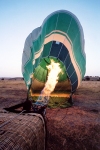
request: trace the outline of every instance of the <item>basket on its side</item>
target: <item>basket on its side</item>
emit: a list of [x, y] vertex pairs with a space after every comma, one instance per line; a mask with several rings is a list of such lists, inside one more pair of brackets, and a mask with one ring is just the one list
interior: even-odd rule
[[[21, 115], [16, 118], [1, 128], [0, 129], [0, 150], [6, 150], [4, 149], [10, 150], [14, 150], [12, 149], [19, 150], [44, 150], [45, 148], [45, 126], [44, 121], [41, 115], [37, 114], [33, 113], [35, 114], [29, 114]], [[0, 113], [0, 124], [7, 121], [16, 116], [16, 114], [12, 113]]]

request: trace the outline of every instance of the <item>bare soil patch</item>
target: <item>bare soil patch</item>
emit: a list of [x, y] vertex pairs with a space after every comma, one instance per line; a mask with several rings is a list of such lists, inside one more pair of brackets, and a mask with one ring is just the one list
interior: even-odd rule
[[3, 108], [12, 106], [14, 105], [25, 101], [27, 93], [27, 91], [24, 81], [7, 80], [1, 80], [0, 83], [0, 110], [3, 110]]

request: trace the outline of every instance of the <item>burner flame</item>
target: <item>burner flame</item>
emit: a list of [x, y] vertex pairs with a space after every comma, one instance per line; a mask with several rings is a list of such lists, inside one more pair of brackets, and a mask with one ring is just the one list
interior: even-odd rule
[[37, 101], [39, 102], [48, 103], [50, 94], [54, 91], [55, 87], [58, 82], [59, 78], [59, 76], [58, 76], [61, 71], [60, 64], [55, 62], [53, 61], [55, 60], [51, 60], [51, 64], [47, 66], [46, 66], [48, 70], [48, 74], [47, 81], [45, 84], [45, 86], [41, 92], [41, 94], [38, 99]]

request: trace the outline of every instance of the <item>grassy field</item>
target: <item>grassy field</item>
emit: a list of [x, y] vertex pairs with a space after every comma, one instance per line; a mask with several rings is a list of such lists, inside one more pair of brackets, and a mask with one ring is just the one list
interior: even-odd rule
[[[58, 108], [50, 109], [52, 108], [47, 108], [46, 114], [46, 118], [47, 138], [47, 150], [76, 150], [99, 150], [100, 148], [100, 81], [82, 81], [81, 85], [74, 94], [73, 96], [74, 104], [72, 107], [66, 108], [64, 109]], [[24, 81], [22, 80], [16, 81], [18, 80], [0, 80], [0, 112], [4, 111], [3, 110], [3, 108], [7, 107], [12, 106], [21, 102], [24, 102], [26, 98], [27, 94], [27, 90]]]

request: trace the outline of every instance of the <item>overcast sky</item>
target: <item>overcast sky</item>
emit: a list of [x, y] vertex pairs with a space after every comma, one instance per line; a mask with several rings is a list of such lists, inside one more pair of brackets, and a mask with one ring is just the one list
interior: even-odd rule
[[40, 26], [45, 18], [51, 13], [57, 10], [64, 9], [70, 11], [75, 14], [78, 18], [83, 28], [85, 41], [86, 63], [86, 75], [96, 76], [100, 76], [100, 0], [0, 0], [0, 77], [21, 77], [22, 75], [21, 69], [22, 59], [22, 55], [24, 44], [26, 38], [33, 29]]

